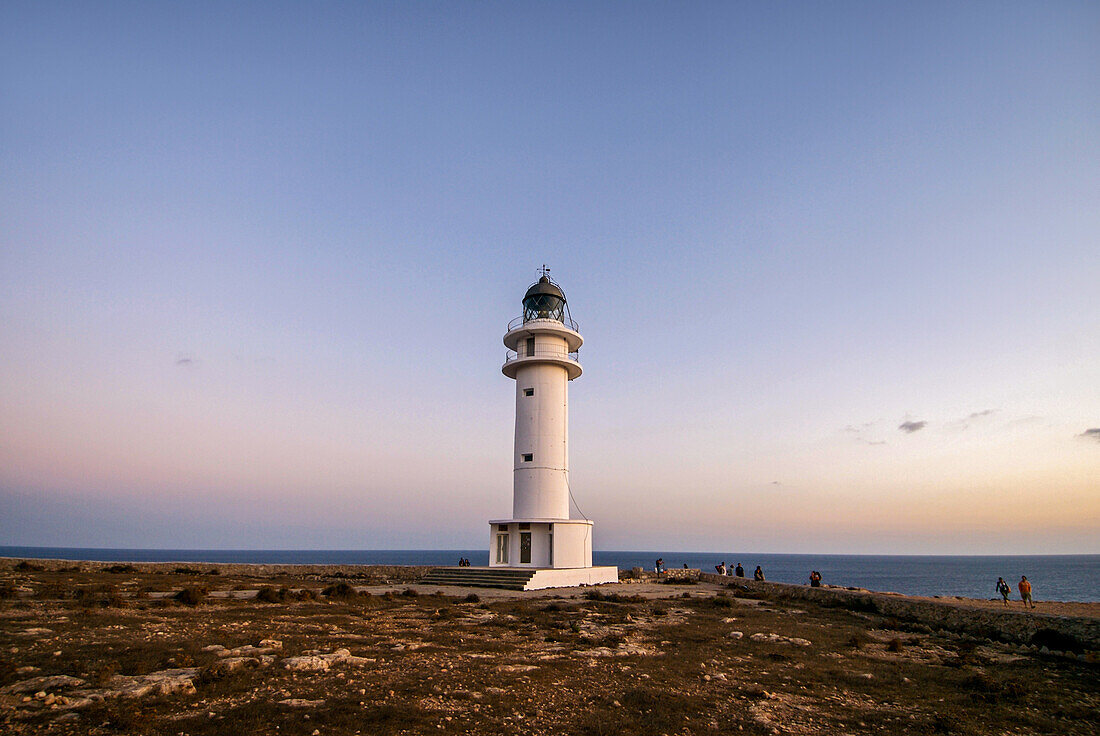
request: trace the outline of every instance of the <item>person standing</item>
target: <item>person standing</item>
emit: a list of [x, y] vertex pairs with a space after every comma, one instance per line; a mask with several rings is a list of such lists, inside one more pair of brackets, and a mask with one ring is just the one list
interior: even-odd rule
[[821, 583], [821, 577], [820, 573], [816, 571], [812, 571], [809, 578], [811, 587], [820, 587]]
[[715, 566], [718, 575], [725, 576], [726, 574], [726, 566], [724, 561], [722, 561], [721, 564]]
[[737, 577], [744, 577], [744, 569], [741, 564], [742, 563], [737, 563], [736, 567], [734, 572]]
[[1010, 586], [1004, 581], [1003, 577], [999, 577], [996, 586], [997, 592], [1002, 595], [1003, 600], [1003, 604], [1007, 607], [1010, 594]]
[[1021, 596], [1022, 602], [1025, 606], [1029, 605], [1032, 609], [1036, 608], [1032, 600], [1032, 587], [1026, 576], [1022, 576], [1020, 581], [1018, 584], [1018, 589]]

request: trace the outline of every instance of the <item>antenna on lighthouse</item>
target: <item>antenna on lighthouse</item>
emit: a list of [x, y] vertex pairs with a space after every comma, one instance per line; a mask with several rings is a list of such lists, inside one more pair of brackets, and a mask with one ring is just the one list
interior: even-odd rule
[[549, 279], [550, 269], [546, 264], [543, 264], [541, 268], [538, 269], [543, 276]]

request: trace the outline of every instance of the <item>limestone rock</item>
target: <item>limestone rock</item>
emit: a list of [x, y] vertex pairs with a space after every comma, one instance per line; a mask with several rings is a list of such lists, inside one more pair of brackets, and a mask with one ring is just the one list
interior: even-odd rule
[[[85, 685], [85, 680], [79, 678], [62, 675], [36, 677], [21, 681], [0, 689], [0, 693], [10, 694], [33, 693], [50, 690], [73, 688]], [[45, 694], [41, 697], [45, 698]]]
[[192, 679], [197, 675], [197, 668], [181, 668], [160, 671], [144, 675], [129, 676], [115, 675], [110, 680], [110, 689], [103, 694], [108, 697], [138, 698], [150, 695], [168, 695], [176, 693], [192, 694], [196, 692]]
[[343, 664], [360, 665], [374, 662], [375, 660], [352, 655], [348, 649], [341, 648], [329, 654], [289, 657], [282, 660], [282, 666], [287, 669], [295, 671], [327, 671], [333, 664]]
[[242, 670], [260, 668], [261, 662], [258, 658], [250, 657], [224, 657], [209, 667], [205, 672], [214, 677], [222, 677]]
[[299, 708], [309, 708], [318, 707], [324, 705], [326, 701], [324, 699], [314, 700], [291, 698], [290, 698], [277, 701], [282, 705]]
[[811, 646], [812, 643], [806, 639], [794, 637], [788, 637], [773, 633], [757, 633], [750, 636], [750, 640], [758, 642], [780, 643], [801, 646]]

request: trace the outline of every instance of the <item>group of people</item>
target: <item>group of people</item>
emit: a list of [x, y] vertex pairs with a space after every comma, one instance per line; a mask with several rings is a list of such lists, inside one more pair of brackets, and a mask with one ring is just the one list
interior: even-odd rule
[[[735, 567], [727, 568], [725, 561], [715, 566], [717, 574], [725, 576], [745, 577], [745, 571], [740, 561]], [[761, 567], [757, 566], [753, 576], [756, 581], [765, 581], [764, 574]]]
[[[1031, 608], [1035, 608], [1032, 598], [1032, 587], [1026, 576], [1022, 576], [1017, 586], [1024, 607], [1030, 605]], [[1002, 597], [1004, 606], [1008, 605], [1009, 597], [1011, 593], [1011, 588], [1007, 582], [1001, 577], [999, 577], [996, 586], [996, 590]]]
[[460, 558], [458, 565], [460, 567], [470, 567], [472, 562], [467, 558]]

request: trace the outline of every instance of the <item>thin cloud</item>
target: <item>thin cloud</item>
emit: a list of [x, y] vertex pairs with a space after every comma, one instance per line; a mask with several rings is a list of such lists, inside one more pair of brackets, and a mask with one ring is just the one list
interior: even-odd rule
[[882, 420], [875, 421], [856, 425], [849, 424], [843, 427], [842, 431], [853, 436], [853, 440], [862, 444], [873, 445], [882, 445], [887, 444], [885, 440], [869, 440], [866, 435], [870, 433], [877, 433], [874, 429]]
[[197, 366], [198, 361], [191, 356], [184, 354], [179, 354], [175, 361], [175, 365], [182, 368], [191, 368]]
[[1096, 428], [1091, 428], [1087, 429], [1079, 435], [1077, 435], [1079, 438], [1095, 440], [1095, 441], [1100, 442], [1100, 427]]
[[927, 421], [906, 421], [899, 425], [898, 429], [909, 434], [916, 432], [922, 429], [927, 425]]
[[963, 418], [949, 422], [945, 425], [947, 429], [954, 431], [966, 431], [975, 421], [983, 419], [997, 413], [999, 409], [987, 409], [981, 411], [973, 412]]

